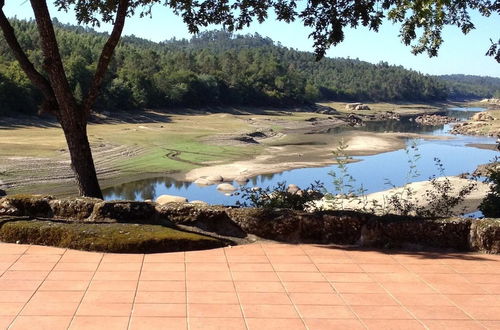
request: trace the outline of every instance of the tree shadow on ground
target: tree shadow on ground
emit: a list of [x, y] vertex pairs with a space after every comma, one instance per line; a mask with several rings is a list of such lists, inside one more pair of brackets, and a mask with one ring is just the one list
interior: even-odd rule
[[393, 256], [399, 256], [412, 257], [419, 260], [454, 260], [477, 261], [500, 261], [500, 257], [496, 255], [484, 254], [480, 254], [476, 252], [452, 250], [453, 249], [448, 249], [424, 247], [418, 250], [401, 248], [386, 249], [380, 248], [374, 248], [353, 246], [331, 245], [317, 245], [315, 247], [336, 250], [343, 250], [347, 252], [377, 252], [384, 255]]

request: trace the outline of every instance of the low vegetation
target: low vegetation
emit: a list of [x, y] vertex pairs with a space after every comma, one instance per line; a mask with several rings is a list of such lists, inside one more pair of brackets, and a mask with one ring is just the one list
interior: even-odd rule
[[242, 201], [238, 201], [237, 204], [244, 207], [252, 207], [268, 209], [281, 209], [304, 210], [311, 207], [313, 202], [323, 196], [322, 192], [325, 190], [324, 186], [321, 182], [317, 181], [306, 189], [302, 190], [295, 186], [287, 186], [286, 182], [280, 182], [274, 187], [258, 188], [240, 187]]
[[485, 217], [500, 218], [500, 166], [498, 165], [495, 167], [489, 168], [487, 175], [487, 180], [491, 185], [490, 191], [479, 207], [479, 208]]
[[2, 221], [0, 229], [0, 240], [4, 242], [44, 245], [82, 250], [124, 253], [166, 252], [204, 249], [221, 247], [227, 245], [227, 242], [194, 233], [185, 232], [157, 225], [131, 224], [93, 224], [32, 220], [20, 220], [18, 221]]

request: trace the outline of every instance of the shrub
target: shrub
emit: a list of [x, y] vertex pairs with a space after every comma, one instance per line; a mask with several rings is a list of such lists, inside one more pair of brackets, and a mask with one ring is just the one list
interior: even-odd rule
[[483, 214], [486, 217], [500, 218], [500, 165], [497, 165], [488, 169], [487, 182], [490, 182], [492, 184], [489, 192], [480, 205], [479, 209]]
[[316, 181], [307, 188], [309, 189], [295, 191], [291, 191], [285, 182], [280, 182], [274, 187], [268, 187], [264, 189], [260, 188], [255, 188], [241, 187], [241, 198], [245, 201], [237, 201], [238, 206], [248, 207], [248, 206], [268, 209], [277, 208], [287, 208], [297, 210], [304, 210], [310, 206], [314, 200], [319, 199], [324, 195], [320, 192], [324, 191], [324, 186], [320, 181]]

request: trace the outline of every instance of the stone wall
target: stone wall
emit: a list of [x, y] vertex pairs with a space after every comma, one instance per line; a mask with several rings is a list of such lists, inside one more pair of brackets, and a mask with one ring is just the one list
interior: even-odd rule
[[85, 198], [55, 199], [50, 196], [24, 195], [14, 195], [0, 198], [0, 216], [53, 219], [77, 222], [106, 223], [130, 223], [176, 225], [190, 226], [221, 235], [241, 238], [251, 234], [262, 238], [285, 242], [300, 243], [342, 244], [377, 247], [410, 248], [440, 248], [493, 253], [500, 253], [500, 219], [469, 219], [465, 218], [427, 219], [387, 215], [383, 216], [345, 211], [324, 211], [312, 213], [282, 209], [231, 208], [219, 206], [205, 206], [196, 204], [182, 203], [162, 205], [150, 202], [114, 201], [104, 201], [97, 199]]

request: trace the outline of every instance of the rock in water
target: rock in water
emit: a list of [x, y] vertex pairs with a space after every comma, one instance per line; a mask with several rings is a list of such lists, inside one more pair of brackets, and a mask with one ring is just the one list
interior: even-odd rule
[[225, 192], [232, 192], [238, 189], [231, 184], [227, 183], [222, 183], [217, 186], [217, 190], [219, 190]]
[[213, 184], [213, 182], [208, 180], [209, 179], [203, 178], [198, 178], [198, 179], [194, 181], [194, 183], [200, 186], [207, 186]]
[[201, 206], [206, 206], [210, 205], [206, 202], [199, 200], [195, 200], [188, 203], [193, 204]]
[[206, 181], [207, 180], [213, 183], [219, 182], [223, 182], [224, 180], [222, 176], [218, 175], [214, 175], [206, 177]]
[[239, 176], [234, 179], [234, 182], [235, 180], [238, 184], [242, 185], [247, 184], [245, 183], [249, 182], [249, 178], [244, 176]]
[[187, 203], [188, 201], [185, 197], [170, 195], [161, 195], [156, 199], [156, 203], [163, 205], [169, 203]]

